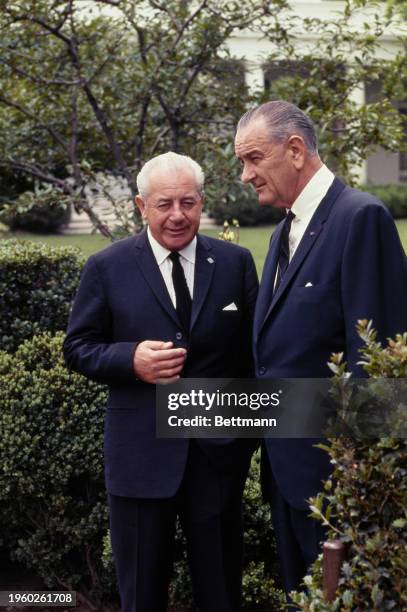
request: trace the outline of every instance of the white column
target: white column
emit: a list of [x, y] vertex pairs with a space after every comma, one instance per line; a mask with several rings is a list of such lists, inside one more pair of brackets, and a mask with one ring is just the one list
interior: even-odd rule
[[[358, 106], [362, 106], [365, 102], [365, 85], [362, 81], [359, 85], [352, 90], [349, 95], [350, 99]], [[359, 183], [362, 184], [367, 182], [367, 160], [365, 160], [355, 171], [354, 173], [356, 176]]]
[[264, 90], [264, 74], [261, 62], [250, 60], [245, 60], [245, 80], [251, 93], [253, 93], [260, 89]]

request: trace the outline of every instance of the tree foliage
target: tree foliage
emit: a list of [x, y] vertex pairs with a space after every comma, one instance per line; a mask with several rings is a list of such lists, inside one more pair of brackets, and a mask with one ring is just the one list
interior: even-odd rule
[[[87, 3], [87, 11], [79, 1], [24, 0], [3, 3], [0, 20], [0, 80], [2, 84], [0, 98], [0, 123], [3, 127], [0, 138], [0, 161], [3, 167], [23, 172], [52, 185], [71, 196], [78, 207], [86, 207], [83, 191], [91, 173], [97, 169], [109, 170], [126, 178], [132, 194], [136, 193], [134, 174], [148, 158], [166, 150], [185, 151], [201, 161], [223, 144], [244, 108], [247, 92], [237, 64], [229, 63], [224, 42], [233, 32], [251, 24], [265, 12], [267, 3], [251, 0], [244, 3], [208, 0], [192, 4], [178, 1], [137, 0], [114, 2], [96, 0]], [[109, 234], [107, 228], [100, 226], [101, 232]], [[105, 13], [106, 5], [114, 12]]]
[[[350, 182], [355, 182], [357, 176], [355, 172], [368, 155], [380, 146], [397, 153], [403, 140], [403, 123], [402, 116], [393, 104], [395, 100], [403, 99], [406, 95], [404, 80], [407, 76], [406, 51], [407, 29], [401, 27], [397, 12], [384, 10], [378, 3], [364, 0], [345, 0], [342, 11], [329, 21], [319, 18], [304, 18], [293, 13], [288, 14], [283, 29], [280, 22], [271, 22], [267, 36], [273, 41], [279, 31], [279, 49], [269, 57], [268, 63], [271, 74], [271, 84], [266, 95], [291, 100], [310, 115], [318, 127], [319, 137], [319, 150], [322, 158], [340, 175]], [[383, 51], [383, 37], [392, 30], [400, 45], [390, 60], [391, 54]], [[315, 40], [305, 51], [297, 44], [299, 33], [305, 31], [311, 40]], [[285, 68], [285, 74], [272, 80], [281, 59]], [[377, 91], [375, 96], [368, 95], [368, 86], [374, 86]], [[360, 94], [366, 99], [362, 104], [358, 98]]]
[[[396, 56], [380, 59], [381, 37], [395, 27], [396, 10], [375, 10], [367, 0], [345, 0], [343, 11], [328, 21], [321, 18], [307, 19], [291, 10], [286, 0], [247, 0], [243, 3], [229, 0], [165, 0], [68, 0], [0, 0], [0, 173], [7, 178], [9, 189], [16, 191], [9, 176], [31, 178], [49, 185], [78, 208], [85, 210], [101, 233], [113, 237], [113, 229], [101, 222], [84, 194], [100, 169], [127, 180], [130, 200], [136, 192], [135, 175], [147, 158], [170, 149], [191, 155], [203, 165], [207, 176], [207, 201], [227, 204], [241, 198], [238, 167], [234, 159], [232, 143], [235, 123], [247, 107], [270, 96], [291, 99], [312, 116], [319, 129], [322, 155], [346, 179], [352, 179], [354, 169], [378, 144], [394, 152], [402, 142], [402, 120], [390, 101], [403, 95], [401, 90], [407, 63], [405, 37]], [[227, 40], [246, 28], [277, 49], [266, 62], [285, 68], [285, 77], [274, 80], [269, 92], [249, 93], [243, 77], [244, 58], [232, 58], [227, 50]], [[349, 94], [363, 82], [381, 82], [380, 98], [358, 106]], [[297, 43], [304, 28], [310, 41], [305, 51]], [[135, 217], [124, 231], [132, 231], [139, 226]]]

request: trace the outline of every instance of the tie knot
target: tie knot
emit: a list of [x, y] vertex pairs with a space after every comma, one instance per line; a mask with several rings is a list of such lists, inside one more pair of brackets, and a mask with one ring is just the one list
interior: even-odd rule
[[290, 210], [289, 210], [286, 217], [286, 222], [290, 224], [291, 224], [292, 220], [294, 219], [296, 215]]
[[168, 257], [170, 258], [173, 263], [178, 262], [180, 257], [180, 253], [176, 251], [174, 251], [170, 253]]

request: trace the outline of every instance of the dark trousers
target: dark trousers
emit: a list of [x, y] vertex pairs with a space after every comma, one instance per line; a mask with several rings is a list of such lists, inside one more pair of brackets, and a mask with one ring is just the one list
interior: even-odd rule
[[138, 499], [109, 495], [111, 539], [122, 605], [122, 612], [165, 612], [167, 608], [168, 589], [172, 567], [176, 517], [179, 516], [187, 543], [187, 554], [195, 600], [200, 612], [237, 612], [240, 608], [242, 561], [242, 494], [250, 460], [249, 454], [237, 462], [234, 468], [222, 470], [213, 465], [207, 455], [195, 441], [191, 441], [186, 471], [180, 489], [174, 497], [167, 499]]
[[263, 489], [265, 496], [271, 501], [272, 518], [284, 588], [287, 595], [294, 590], [301, 590], [301, 583], [309, 568], [321, 551], [321, 545], [326, 536], [326, 530], [319, 521], [309, 517], [310, 509], [299, 509], [290, 505], [282, 495], [269, 465], [269, 478], [263, 478]]

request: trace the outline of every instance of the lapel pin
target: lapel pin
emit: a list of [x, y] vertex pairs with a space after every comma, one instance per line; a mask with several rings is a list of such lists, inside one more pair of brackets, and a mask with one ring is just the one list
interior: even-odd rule
[[212, 257], [208, 257], [207, 260], [210, 264], [213, 264], [214, 263], [214, 259]]
[[316, 232], [312, 231], [310, 232], [310, 236], [312, 236], [316, 234], [314, 233]]

